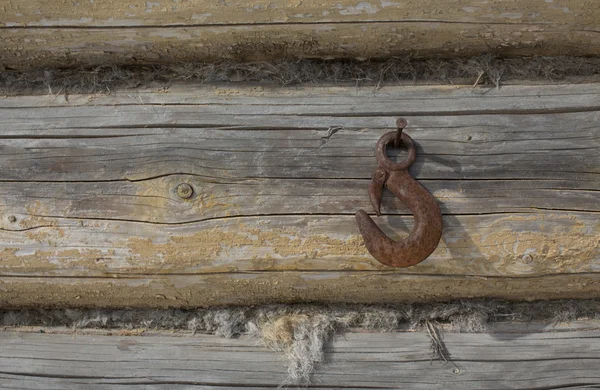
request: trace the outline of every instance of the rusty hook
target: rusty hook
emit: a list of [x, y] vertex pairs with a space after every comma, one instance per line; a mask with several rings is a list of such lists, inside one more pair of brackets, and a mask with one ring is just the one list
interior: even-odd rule
[[[441, 237], [442, 229], [442, 220], [441, 213], [436, 201], [430, 193], [409, 174], [408, 169], [415, 160], [416, 156], [416, 148], [413, 139], [401, 131], [406, 125], [405, 119], [399, 119], [397, 131], [385, 133], [378, 141], [375, 154], [378, 164], [373, 174], [369, 189], [370, 199], [376, 214], [380, 216], [380, 208], [384, 185], [410, 209], [414, 216], [414, 228], [407, 238], [397, 242], [389, 238], [375, 223], [364, 210], [357, 211], [356, 216], [357, 223], [369, 253], [382, 264], [394, 267], [408, 267], [419, 263], [424, 260], [435, 250]], [[386, 147], [391, 144], [396, 144], [398, 137], [408, 150], [408, 156], [404, 161], [397, 163], [390, 160], [386, 154]]]

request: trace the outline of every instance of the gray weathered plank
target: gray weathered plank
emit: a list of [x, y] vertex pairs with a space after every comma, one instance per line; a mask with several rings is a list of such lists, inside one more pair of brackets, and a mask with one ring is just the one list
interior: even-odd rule
[[[549, 281], [535, 279], [543, 276], [565, 278], [552, 294], [553, 298], [600, 294], [595, 282], [600, 256], [600, 156], [600, 86], [593, 84], [510, 87], [497, 90], [438, 86], [367, 88], [345, 87], [280, 88], [177, 85], [166, 91], [130, 90], [108, 95], [28, 96], [0, 99], [0, 246], [3, 304], [12, 306], [37, 302], [46, 305], [127, 305], [126, 297], [101, 298], [116, 283], [140, 306], [147, 304], [191, 306], [269, 300], [260, 283], [309, 286], [316, 291], [296, 290], [286, 293], [271, 291], [271, 300], [323, 300], [356, 301], [360, 293], [356, 280], [381, 281], [405, 275], [406, 288], [394, 283], [374, 294], [375, 282], [360, 286], [371, 302], [485, 296], [512, 298], [530, 298], [522, 278], [530, 278], [531, 296], [546, 297]], [[364, 249], [352, 215], [359, 209], [370, 209], [366, 188], [374, 165], [374, 142], [404, 114], [410, 122], [407, 132], [417, 141], [419, 155], [411, 171], [440, 202], [445, 226], [441, 244], [427, 261], [406, 270], [389, 270], [376, 263]], [[412, 223], [407, 209], [389, 194], [385, 194], [380, 225], [395, 238], [408, 233]], [[432, 275], [455, 276], [459, 280], [476, 277], [488, 283], [467, 281], [450, 293], [446, 282], [424, 289], [414, 287]], [[179, 183], [190, 183], [196, 193], [184, 201], [174, 191]], [[60, 293], [38, 294], [45, 288], [52, 291], [69, 277], [80, 286], [77, 292], [72, 283]], [[211, 292], [193, 292], [210, 282], [216, 284]], [[179, 297], [165, 303], [161, 296]], [[334, 297], [328, 283], [337, 285]]]
[[[309, 388], [403, 388], [430, 389], [537, 388], [588, 387], [600, 385], [599, 365], [600, 332], [596, 330], [546, 333], [524, 332], [473, 334], [445, 333], [443, 338], [451, 362], [431, 361], [430, 340], [426, 332], [370, 333], [349, 333], [337, 338], [326, 349], [326, 360], [318, 369]], [[260, 347], [255, 340], [244, 337], [228, 340], [206, 335], [177, 337], [161, 336], [136, 337], [124, 336], [38, 334], [2, 332], [0, 336], [0, 388], [59, 388], [63, 389], [88, 388], [153, 388], [267, 388], [280, 386], [286, 380], [285, 361], [274, 352]]]

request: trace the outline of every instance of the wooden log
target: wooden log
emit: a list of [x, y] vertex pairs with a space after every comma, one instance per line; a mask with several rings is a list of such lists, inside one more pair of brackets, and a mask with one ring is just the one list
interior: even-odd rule
[[[370, 303], [479, 297], [526, 299], [600, 297], [598, 266], [600, 259], [600, 179], [599, 137], [600, 87], [594, 84], [550, 86], [508, 86], [498, 90], [449, 87], [387, 87], [379, 89], [347, 87], [291, 88], [176, 86], [166, 91], [123, 91], [110, 95], [10, 97], [0, 100], [0, 214], [0, 305], [5, 306], [198, 306], [310, 301]], [[373, 155], [376, 141], [401, 115], [409, 118], [408, 132], [418, 144], [418, 157], [410, 172], [439, 200], [445, 222], [441, 244], [427, 261], [408, 269], [389, 269], [376, 262], [365, 249], [353, 217], [357, 209], [371, 210], [366, 190], [375, 162]], [[412, 229], [411, 213], [388, 192], [378, 224], [392, 237], [400, 238]], [[191, 198], [179, 197], [176, 189], [182, 182], [193, 187]]]
[[223, 59], [244, 60], [265, 60], [279, 58], [366, 58], [410, 55], [425, 56], [439, 56], [474, 55], [486, 52], [502, 55], [600, 55], [598, 35], [600, 12], [592, 3], [583, 0], [532, 2], [525, 0], [464, 1], [454, 4], [442, 0], [369, 2], [352, 0], [320, 1], [291, 1], [286, 0], [217, 2], [206, 0], [180, 1], [152, 1], [132, 0], [121, 3], [96, 1], [84, 2], [26, 0], [0, 0], [3, 17], [0, 26], [0, 64], [10, 68], [111, 64], [140, 64]]
[[[393, 389], [410, 387], [416, 389], [545, 388], [590, 388], [600, 386], [599, 362], [600, 330], [545, 333], [530, 333], [523, 324], [520, 332], [482, 334], [444, 333], [444, 342], [450, 361], [446, 363], [431, 359], [431, 340], [426, 332], [366, 333], [347, 333], [326, 347], [326, 361], [318, 366], [312, 381], [306, 388], [333, 389], [353, 389], [364, 388]], [[273, 351], [258, 346], [255, 340], [245, 337], [226, 339], [205, 335], [178, 337], [171, 335], [153, 335], [144, 337], [73, 334], [47, 334], [0, 332], [0, 379], [2, 388], [40, 389], [95, 389], [166, 388], [233, 389], [276, 388], [286, 382], [285, 361]]]

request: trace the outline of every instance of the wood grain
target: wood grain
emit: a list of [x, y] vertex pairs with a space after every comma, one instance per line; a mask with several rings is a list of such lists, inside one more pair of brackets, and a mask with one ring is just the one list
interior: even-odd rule
[[[426, 332], [368, 333], [349, 333], [335, 339], [326, 349], [326, 361], [318, 367], [310, 388], [330, 389], [339, 388], [350, 389], [367, 388], [392, 389], [408, 387], [418, 389], [543, 388], [592, 388], [600, 385], [598, 370], [600, 341], [600, 330], [547, 333], [526, 332], [473, 334], [444, 333], [444, 341], [451, 362], [431, 361], [430, 340]], [[41, 334], [2, 332], [0, 336], [0, 388], [47, 389], [129, 389], [133, 388], [160, 389], [198, 388], [202, 389], [275, 388], [286, 381], [285, 361], [274, 352], [258, 346], [256, 341], [245, 337], [229, 340], [207, 335], [176, 337], [164, 335], [142, 337], [122, 336]]]
[[241, 60], [265, 60], [281, 58], [366, 58], [410, 55], [423, 56], [440, 56], [475, 55], [487, 52], [499, 55], [600, 55], [600, 45], [598, 38], [600, 12], [592, 3], [582, 0], [531, 2], [527, 0], [496, 0], [489, 2], [467, 0], [454, 4], [441, 0], [378, 1], [370, 2], [352, 0], [320, 1], [290, 1], [286, 0], [217, 2], [206, 0], [180, 1], [81, 1], [1, 0], [0, 5], [4, 17], [0, 24], [0, 64], [13, 68], [113, 64], [141, 64], [224, 59]]
[[[348, 87], [272, 88], [180, 85], [166, 91], [132, 90], [105, 95], [11, 97], [0, 100], [0, 291], [0, 304], [7, 306], [199, 306], [309, 301], [370, 303], [477, 297], [520, 299], [600, 296], [597, 280], [600, 257], [600, 161], [599, 152], [600, 86], [593, 84], [547, 86], [510, 86], [495, 90], [452, 87], [387, 87], [379, 89]], [[408, 132], [418, 143], [418, 157], [410, 172], [438, 199], [444, 218], [443, 240], [429, 259], [414, 267], [397, 271], [378, 264], [365, 250], [354, 220], [356, 209], [370, 210], [367, 187], [374, 164], [374, 143], [401, 115], [409, 120]], [[387, 192], [378, 224], [391, 236], [399, 239], [412, 229], [411, 213]], [[195, 191], [189, 200], [177, 196], [176, 187], [187, 182]]]
[[348, 0], [333, 0], [325, 2], [317, 0], [293, 1], [269, 0], [213, 2], [205, 0], [147, 2], [143, 0], [130, 0], [123, 2], [109, 0], [73, 3], [67, 0], [57, 0], [50, 3], [40, 0], [1, 0], [0, 4], [5, 12], [5, 18], [0, 23], [4, 27], [84, 27], [171, 26], [277, 24], [345, 22], [388, 22], [392, 21], [455, 22], [486, 24], [547, 24], [551, 22], [564, 25], [575, 24], [581, 27], [597, 23], [597, 9], [579, 0], [545, 2], [541, 4], [534, 4], [526, 0], [497, 0], [486, 2], [467, 0], [454, 4], [443, 3], [435, 0], [407, 0], [400, 2], [386, 1], [360, 2]]

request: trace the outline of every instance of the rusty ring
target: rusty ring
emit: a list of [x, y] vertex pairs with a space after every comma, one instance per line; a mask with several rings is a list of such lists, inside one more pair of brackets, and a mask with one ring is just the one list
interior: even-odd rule
[[398, 163], [390, 160], [386, 154], [386, 146], [395, 142], [397, 133], [396, 131], [385, 133], [378, 141], [376, 147], [376, 152], [375, 154], [378, 164], [385, 169], [395, 171], [406, 169], [415, 161], [416, 155], [416, 147], [412, 138], [405, 133], [402, 133], [401, 138], [402, 142], [408, 150], [408, 154], [405, 160]]

